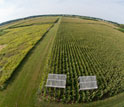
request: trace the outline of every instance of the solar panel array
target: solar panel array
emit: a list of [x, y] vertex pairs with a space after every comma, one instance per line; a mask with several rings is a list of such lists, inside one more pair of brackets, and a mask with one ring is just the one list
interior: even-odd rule
[[50, 87], [61, 88], [65, 88], [66, 86], [66, 75], [62, 74], [48, 74], [48, 79], [47, 80], [46, 87]]
[[79, 79], [80, 90], [86, 90], [93, 89], [97, 89], [98, 88], [96, 78], [96, 76], [80, 76]]

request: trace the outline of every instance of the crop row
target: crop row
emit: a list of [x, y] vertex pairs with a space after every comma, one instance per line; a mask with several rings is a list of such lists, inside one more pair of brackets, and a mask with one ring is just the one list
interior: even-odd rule
[[[86, 42], [84, 45], [85, 41], [80, 39], [82, 35], [77, 35], [73, 33], [75, 32], [73, 28], [70, 31], [71, 26], [75, 26], [64, 23], [62, 23], [56, 37], [52, 51], [51, 57], [50, 57], [48, 65], [49, 65], [49, 73], [61, 74], [65, 74], [67, 75], [67, 79], [66, 88], [64, 89], [50, 88], [46, 88], [44, 83], [44, 87], [42, 90], [42, 98], [46, 100], [63, 101], [61, 102], [68, 103], [75, 103], [88, 102], [104, 98], [105, 97], [109, 97], [114, 95], [122, 91], [123, 89], [123, 83], [122, 79], [123, 77], [121, 73], [121, 69], [119, 67], [113, 68], [112, 63], [108, 64], [108, 63], [103, 62], [101, 58], [95, 54], [97, 52], [94, 47], [88, 47]], [[81, 76], [88, 76], [96, 75], [98, 84], [98, 89], [96, 90], [79, 91], [79, 86], [78, 77]]]

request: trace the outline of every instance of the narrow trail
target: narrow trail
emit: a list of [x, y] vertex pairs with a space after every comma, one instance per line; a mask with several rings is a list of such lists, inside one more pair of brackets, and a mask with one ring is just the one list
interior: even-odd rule
[[39, 41], [32, 51], [29, 54], [19, 67], [15, 72], [17, 72], [17, 73], [11, 81], [6, 89], [2, 91], [0, 91], [0, 107], [34, 107], [36, 98], [36, 93], [38, 89], [39, 85], [41, 81], [42, 74], [44, 73], [44, 69], [50, 50], [51, 52], [53, 42], [54, 42], [55, 37], [60, 23], [60, 19], [58, 22], [54, 24], [54, 26], [50, 28], [49, 32], [47, 32], [41, 41]]

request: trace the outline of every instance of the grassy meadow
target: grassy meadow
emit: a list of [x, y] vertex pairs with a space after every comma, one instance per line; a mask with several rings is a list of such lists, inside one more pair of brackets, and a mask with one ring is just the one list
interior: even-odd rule
[[8, 31], [10, 32], [8, 33], [0, 38], [1, 39], [0, 44], [5, 45], [6, 45], [6, 47], [0, 51], [0, 60], [1, 58], [0, 63], [1, 69], [2, 69], [0, 73], [0, 86], [4, 84], [3, 83], [10, 77], [11, 77], [11, 76], [13, 72], [20, 63], [24, 57], [25, 57], [28, 52], [36, 43], [42, 36], [51, 25], [46, 24], [46, 25], [33, 26], [29, 27], [21, 28], [22, 29], [18, 28], [13, 30]]
[[[26, 25], [24, 26], [22, 26], [18, 24], [18, 27], [17, 24], [9, 26], [4, 26], [0, 29], [4, 29], [1, 31], [5, 33], [1, 33], [0, 40], [0, 45], [6, 45], [6, 47], [0, 51], [0, 66], [1, 70], [0, 75], [0, 88], [2, 89], [4, 88], [6, 84], [4, 84], [11, 76], [14, 71], [26, 55], [32, 47], [36, 44], [38, 40], [40, 40], [44, 34], [54, 23], [57, 19], [55, 18], [51, 18], [49, 21], [49, 18], [44, 19], [42, 18], [37, 18], [30, 20], [24, 21], [26, 20], [19, 22], [22, 24], [23, 21], [23, 25]], [[37, 24], [35, 24], [39, 22], [43, 22], [44, 24], [41, 23]], [[32, 24], [30, 25], [32, 26], [28, 26], [28, 23]]]

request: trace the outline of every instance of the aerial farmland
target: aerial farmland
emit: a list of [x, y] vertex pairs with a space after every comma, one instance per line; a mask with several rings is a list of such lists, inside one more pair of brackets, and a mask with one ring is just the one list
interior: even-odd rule
[[5, 24], [0, 25], [0, 107], [58, 107], [58, 105], [61, 107], [71, 107], [75, 106], [92, 107], [124, 107], [124, 41], [124, 29], [123, 25], [116, 23], [104, 20], [97, 18], [85, 17], [81, 16], [61, 15], [49, 15], [47, 16], [36, 16], [12, 21]]

